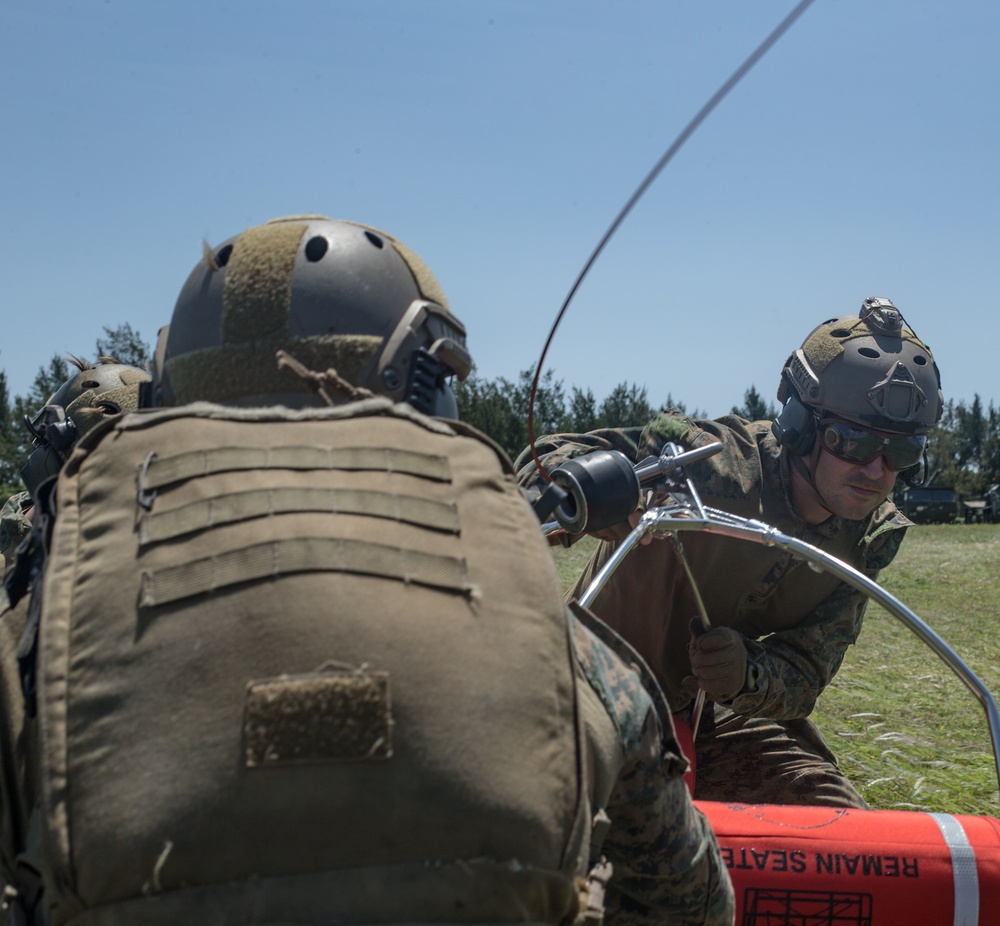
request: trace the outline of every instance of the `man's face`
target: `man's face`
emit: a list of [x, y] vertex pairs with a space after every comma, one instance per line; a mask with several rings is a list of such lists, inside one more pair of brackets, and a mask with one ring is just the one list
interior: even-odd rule
[[832, 513], [848, 520], [860, 520], [866, 517], [884, 501], [892, 490], [898, 471], [889, 468], [884, 456], [880, 454], [865, 463], [855, 463], [840, 459], [827, 450], [817, 441], [819, 449], [814, 471], [814, 480], [824, 507]]
[[826, 417], [817, 422], [817, 438], [805, 464], [813, 476], [810, 481], [793, 468], [792, 475], [796, 509], [807, 523], [819, 524], [833, 514], [849, 520], [860, 520], [866, 517], [887, 498], [900, 471], [918, 464], [926, 449], [926, 435], [918, 434], [905, 435], [873, 430], [833, 417]]

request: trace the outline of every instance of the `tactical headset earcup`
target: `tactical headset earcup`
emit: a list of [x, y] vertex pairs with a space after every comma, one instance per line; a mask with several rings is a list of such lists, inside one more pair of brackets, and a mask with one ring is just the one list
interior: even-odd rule
[[898, 478], [912, 488], [916, 488], [924, 485], [927, 476], [928, 464], [927, 455], [925, 450], [919, 462], [910, 468], [903, 470], [898, 474]]
[[784, 404], [778, 416], [772, 423], [772, 431], [780, 444], [794, 454], [800, 456], [807, 454], [812, 450], [816, 434], [816, 421], [813, 412], [794, 393]]

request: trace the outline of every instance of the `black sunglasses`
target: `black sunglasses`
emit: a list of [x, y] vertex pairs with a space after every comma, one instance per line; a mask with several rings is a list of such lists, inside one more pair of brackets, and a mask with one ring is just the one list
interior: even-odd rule
[[888, 437], [838, 419], [824, 419], [819, 422], [818, 431], [823, 447], [838, 458], [854, 463], [866, 463], [880, 455], [884, 456], [890, 469], [900, 471], [919, 464], [927, 445], [927, 435], [916, 435]]

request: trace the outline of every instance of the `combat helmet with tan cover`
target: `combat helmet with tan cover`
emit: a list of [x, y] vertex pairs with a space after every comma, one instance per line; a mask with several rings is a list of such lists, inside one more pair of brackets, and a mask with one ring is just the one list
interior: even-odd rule
[[785, 362], [777, 395], [783, 406], [772, 428], [781, 443], [799, 456], [808, 453], [812, 447], [819, 418], [838, 418], [885, 434], [926, 435], [943, 414], [943, 397], [939, 370], [929, 348], [904, 321], [900, 312], [888, 298], [868, 297], [857, 314], [831, 318], [817, 326]]
[[32, 497], [42, 481], [58, 472], [76, 442], [101, 422], [137, 410], [140, 388], [152, 378], [147, 370], [121, 363], [110, 357], [103, 357], [95, 364], [73, 357], [70, 362], [78, 369], [53, 394], [32, 419], [26, 420], [35, 448], [21, 472], [22, 478]]
[[[464, 379], [471, 369], [463, 325], [451, 313], [440, 285], [422, 260], [396, 238], [363, 224], [308, 215], [276, 219], [249, 229], [213, 249], [208, 248], [180, 292], [169, 328], [162, 330], [156, 354], [152, 405], [177, 405], [202, 400], [234, 405], [285, 405], [291, 407], [319, 404], [315, 379], [301, 373], [331, 371], [342, 384], [409, 403], [427, 414], [457, 418], [457, 408], [448, 381], [452, 375]], [[280, 350], [286, 361], [279, 366], [275, 358]]]
[[794, 392], [804, 404], [878, 430], [907, 433], [926, 432], [941, 418], [943, 403], [939, 371], [929, 348], [904, 322], [901, 314], [891, 300], [870, 296], [863, 304], [858, 315], [833, 318], [817, 326], [788, 360], [783, 369], [778, 398], [783, 402]]

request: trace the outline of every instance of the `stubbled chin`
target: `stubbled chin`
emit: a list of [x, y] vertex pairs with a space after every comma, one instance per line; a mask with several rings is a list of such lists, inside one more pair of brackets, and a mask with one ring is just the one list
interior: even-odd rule
[[880, 505], [884, 497], [880, 492], [852, 486], [848, 486], [845, 491], [841, 506], [840, 516], [852, 520], [860, 520], [866, 517]]

